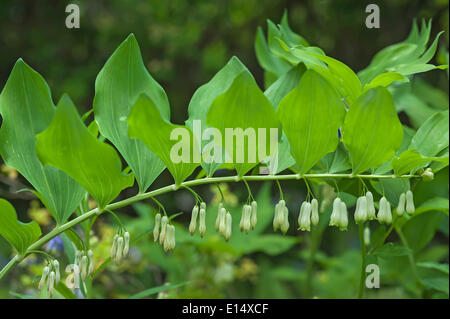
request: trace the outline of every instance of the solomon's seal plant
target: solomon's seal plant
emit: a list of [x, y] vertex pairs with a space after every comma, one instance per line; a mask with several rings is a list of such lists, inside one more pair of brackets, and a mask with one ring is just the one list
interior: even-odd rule
[[[114, 210], [147, 199], [152, 200], [158, 210], [154, 217], [153, 241], [168, 253], [176, 248], [176, 219], [180, 214], [168, 214], [157, 196], [182, 189], [190, 190], [195, 200], [188, 227], [191, 236], [198, 232], [201, 238], [213, 230], [207, 228], [208, 207], [193, 188], [203, 184], [242, 183], [249, 192], [240, 216], [233, 216], [224, 194], [215, 214], [215, 229], [227, 242], [232, 236], [250, 236], [262, 216], [248, 182], [276, 182], [280, 192], [279, 202], [274, 205], [273, 231], [289, 232], [290, 211], [300, 212], [297, 219], [299, 236], [307, 236], [329, 225], [345, 232], [351, 223], [357, 223], [360, 230], [362, 273], [359, 297], [363, 295], [366, 258], [379, 252], [391, 232], [396, 230], [408, 255], [412, 254], [402, 233], [403, 225], [427, 208], [415, 208], [413, 194], [416, 186], [448, 166], [448, 111], [436, 111], [418, 127], [409, 127], [400, 121], [394, 94], [417, 73], [448, 67], [429, 64], [436, 50], [438, 35], [431, 46], [427, 47], [431, 24], [424, 23], [420, 31], [415, 23], [408, 40], [380, 51], [367, 68], [357, 73], [340, 61], [327, 55], [291, 30], [285, 15], [279, 26], [269, 21], [267, 40], [260, 28], [255, 41], [256, 55], [265, 72], [265, 91], [259, 87], [250, 71], [237, 57], [233, 57], [212, 79], [197, 90], [190, 101], [185, 126], [170, 123], [170, 105], [164, 90], [145, 68], [136, 38], [131, 33], [107, 61], [97, 76], [92, 110], [81, 117], [70, 97], [64, 93], [55, 107], [48, 84], [41, 75], [21, 59], [17, 60], [0, 95], [0, 112], [2, 119], [0, 134], [0, 153], [5, 163], [16, 169], [32, 186], [28, 191], [33, 192], [51, 213], [57, 225], [44, 235], [36, 222], [20, 223], [13, 205], [0, 198], [0, 234], [15, 248], [15, 255], [0, 272], [0, 281], [19, 263], [33, 254], [44, 255], [45, 261], [38, 288], [47, 287], [50, 298], [60, 282], [59, 262], [40, 249], [49, 241], [64, 232], [79, 249], [74, 255], [75, 275], [87, 281], [95, 277], [93, 251], [89, 245], [89, 234], [98, 217], [106, 212], [111, 214], [120, 227], [110, 240], [110, 261], [120, 264], [127, 255], [136, 235], [126, 231]], [[283, 198], [281, 183], [287, 180], [304, 183], [309, 191], [305, 200]], [[166, 168], [174, 178], [174, 184], [148, 191], [152, 184]], [[138, 184], [138, 194], [115, 202], [120, 192], [134, 184]], [[369, 231], [379, 226], [375, 242]], [[86, 225], [81, 235], [73, 228], [78, 225]], [[227, 175], [215, 173], [219, 168], [229, 170]], [[89, 206], [90, 199], [96, 201], [94, 207]], [[122, 167], [121, 156], [128, 166]], [[245, 234], [233, 233], [238, 228]], [[205, 130], [199, 132], [197, 122]]]

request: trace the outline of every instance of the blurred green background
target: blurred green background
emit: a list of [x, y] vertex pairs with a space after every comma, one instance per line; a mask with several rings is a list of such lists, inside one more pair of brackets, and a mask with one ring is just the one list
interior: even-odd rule
[[[129, 33], [134, 33], [140, 45], [145, 64], [152, 75], [164, 88], [171, 104], [172, 122], [182, 124], [187, 117], [187, 106], [192, 95], [198, 87], [206, 82], [235, 54], [244, 63], [263, 88], [263, 71], [258, 64], [254, 51], [254, 39], [258, 25], [266, 28], [266, 18], [278, 23], [287, 8], [291, 28], [327, 54], [338, 59], [357, 71], [367, 66], [375, 53], [388, 45], [404, 40], [408, 34], [414, 19], [433, 18], [431, 38], [444, 29], [437, 55], [440, 63], [445, 63], [443, 52], [448, 51], [448, 0], [417, 1], [345, 1], [244, 0], [202, 1], [170, 0], [133, 1], [121, 0], [87, 1], [1, 0], [0, 8], [0, 89], [4, 85], [16, 60], [21, 57], [47, 80], [56, 102], [64, 92], [69, 94], [82, 114], [92, 107], [95, 77], [107, 59]], [[325, 298], [355, 297], [359, 278], [360, 258], [355, 224], [347, 233], [328, 229], [321, 241], [314, 241], [314, 234], [300, 235], [292, 229], [286, 237], [264, 230], [271, 222], [273, 204], [279, 197], [275, 186], [251, 184], [255, 194], [259, 194], [261, 211], [258, 231], [247, 237], [239, 233], [227, 244], [213, 232], [212, 220], [218, 195], [214, 187], [200, 187], [199, 191], [209, 203], [209, 233], [206, 239], [190, 238], [184, 229], [189, 218], [184, 216], [176, 219], [185, 226], [177, 225], [177, 247], [172, 254], [167, 255], [147, 237], [142, 238], [127, 261], [119, 267], [109, 266], [95, 279], [92, 297], [125, 297], [153, 286], [187, 281], [191, 283], [168, 292], [169, 297], [236, 297], [292, 298], [318, 296]], [[13, 192], [27, 183], [15, 172], [4, 167], [0, 175], [0, 196], [12, 202], [23, 220], [33, 218], [39, 221], [45, 232], [53, 226], [48, 214], [30, 194]], [[368, 292], [370, 297], [418, 297], [418, 292], [411, 282], [406, 256], [389, 262], [396, 264], [383, 273], [384, 288]], [[37, 290], [31, 280], [43, 269], [38, 259], [29, 258], [27, 263], [16, 269], [0, 285], [0, 297], [11, 297], [10, 291], [36, 297]], [[124, 220], [134, 235], [151, 230], [154, 211], [147, 202], [122, 209]], [[107, 215], [98, 219], [92, 239], [99, 262], [108, 256], [110, 242], [115, 226]], [[448, 261], [448, 219], [435, 217], [440, 232], [433, 240], [432, 248], [417, 259]], [[169, 212], [189, 211], [194, 202], [189, 192], [180, 191], [160, 197]], [[305, 195], [305, 185], [294, 181], [282, 184], [293, 210]], [[377, 3], [381, 10], [381, 29], [366, 29], [364, 22], [366, 17], [365, 8], [368, 3]], [[70, 3], [79, 4], [81, 12], [81, 29], [65, 28], [65, 6]], [[448, 95], [447, 72], [432, 71], [420, 77]], [[244, 185], [231, 185], [226, 196], [237, 213], [246, 197]], [[307, 260], [313, 245], [320, 246], [313, 276]], [[0, 266], [12, 255], [4, 240], [0, 238]], [[173, 180], [165, 171], [151, 188], [167, 185]], [[65, 258], [59, 242], [55, 242], [55, 254]], [[136, 193], [136, 187], [123, 192], [123, 198]], [[437, 178], [448, 179], [448, 169], [444, 169]], [[321, 188], [323, 198], [330, 196]]]

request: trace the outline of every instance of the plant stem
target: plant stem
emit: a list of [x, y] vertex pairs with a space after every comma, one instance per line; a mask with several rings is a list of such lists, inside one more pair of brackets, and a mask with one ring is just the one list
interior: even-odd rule
[[[112, 210], [127, 206], [133, 203], [176, 190], [185, 186], [196, 186], [205, 184], [227, 182], [251, 181], [294, 180], [298, 180], [304, 178], [343, 178], [384, 179], [407, 178], [416, 178], [421, 176], [415, 175], [403, 175], [399, 176], [393, 175], [365, 175], [343, 174], [304, 174], [268, 175], [240, 176], [212, 177], [208, 177], [184, 182], [179, 185], [172, 184], [146, 193], [141, 193], [121, 201], [107, 205], [104, 209]], [[57, 226], [51, 231], [31, 245], [22, 256], [17, 255], [12, 259], [8, 263], [0, 272], [0, 280], [16, 265], [29, 255], [31, 250], [35, 250], [39, 248], [50, 240], [66, 230], [82, 222], [102, 213], [97, 207], [61, 225]]]
[[359, 233], [361, 249], [361, 269], [360, 282], [358, 294], [358, 299], [362, 299], [363, 298], [365, 282], [365, 273], [366, 253], [366, 248], [364, 240], [364, 227], [363, 223], [362, 223], [358, 225], [359, 229]]

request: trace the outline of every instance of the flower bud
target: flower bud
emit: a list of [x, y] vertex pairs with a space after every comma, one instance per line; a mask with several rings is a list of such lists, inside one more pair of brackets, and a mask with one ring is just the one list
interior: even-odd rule
[[340, 216], [339, 221], [340, 219], [339, 227], [341, 231], [346, 230], [347, 230], [348, 224], [348, 214], [347, 207], [345, 203], [346, 202], [341, 201], [340, 206]]
[[222, 206], [220, 213], [220, 221], [219, 230], [221, 235], [225, 236], [226, 230], [226, 216], [227, 212], [225, 208], [223, 207]]
[[[110, 256], [113, 261], [115, 257], [117, 252], [117, 241], [120, 235], [116, 234], [113, 239], [113, 241], [110, 252]], [[75, 262], [75, 264], [77, 264], [80, 268], [80, 262]], [[79, 257], [79, 261], [81, 258], [82, 257]]]
[[371, 245], [370, 244], [370, 231], [369, 227], [366, 226], [364, 229], [363, 237], [364, 239], [364, 244], [367, 246]]
[[55, 279], [56, 275], [54, 271], [51, 271], [49, 276], [48, 283], [48, 291], [51, 299], [54, 291], [55, 283]]
[[392, 216], [390, 204], [384, 196], [380, 199], [379, 206], [378, 219], [380, 223], [384, 223], [388, 224], [392, 222]]
[[311, 215], [312, 207], [311, 203], [305, 201], [304, 203], [305, 203], [303, 210], [300, 217], [300, 222], [299, 224], [300, 230], [305, 231], [310, 231], [311, 219]]
[[[117, 249], [115, 258], [116, 264], [119, 264], [122, 258], [122, 253], [123, 249], [124, 241], [123, 237], [119, 236], [117, 240]], [[83, 264], [81, 268], [82, 274], [83, 272]]]
[[251, 227], [251, 209], [252, 209], [250, 205], [245, 205], [244, 217], [243, 226], [243, 230], [248, 234], [249, 231]]
[[199, 233], [202, 238], [204, 237], [206, 230], [206, 213], [205, 209], [200, 209], [199, 224]]
[[163, 245], [165, 239], [166, 233], [166, 227], [168, 223], [168, 217], [164, 215], [161, 219], [161, 230], [159, 238], [160, 245]]
[[228, 212], [227, 211], [225, 221], [226, 227], [225, 234], [224, 236], [227, 241], [230, 239], [232, 232], [232, 215]]
[[284, 218], [284, 213], [285, 201], [281, 199], [275, 207], [275, 213], [274, 217], [273, 224], [274, 231], [278, 230], [281, 226], [283, 224], [285, 217]]
[[248, 205], [244, 205], [242, 208], [241, 219], [240, 218], [239, 228], [241, 232], [244, 230], [244, 222], [245, 218], [246, 206]]
[[317, 199], [313, 198], [311, 202], [311, 223], [314, 227], [315, 226], [319, 223], [319, 207]]
[[301, 205], [299, 214], [298, 219], [298, 224], [300, 228], [302, 223], [302, 218], [305, 208], [305, 207], [307, 203], [305, 200]]
[[257, 203], [256, 201], [252, 201], [251, 206], [251, 228], [254, 229], [257, 223]]
[[196, 205], [195, 205], [192, 210], [191, 218], [189, 226], [189, 231], [192, 236], [195, 232], [196, 228], [197, 218], [199, 211], [199, 207]]
[[220, 226], [221, 216], [221, 209], [223, 208], [223, 204], [221, 201], [218, 206], [218, 210], [216, 220], [215, 227], [216, 231], [218, 231]]
[[356, 205], [354, 218], [356, 223], [358, 224], [363, 223], [367, 220], [367, 197], [365, 196], [362, 196], [358, 197]]
[[128, 254], [129, 250], [130, 236], [129, 232], [125, 232], [124, 235], [124, 246], [122, 254], [123, 257], [126, 257]]
[[158, 240], [159, 236], [159, 231], [161, 219], [161, 213], [160, 215], [159, 213], [155, 215], [155, 223], [153, 232], [154, 242], [156, 242]]
[[340, 223], [340, 218], [341, 202], [340, 198], [337, 197], [333, 202], [333, 208], [330, 219], [329, 225], [331, 226], [335, 226], [339, 227]]
[[283, 208], [280, 214], [282, 214], [283, 221], [280, 226], [280, 228], [283, 234], [284, 234], [288, 231], [289, 227], [289, 215], [288, 208], [284, 205], [283, 204]]
[[59, 283], [60, 279], [60, 274], [59, 263], [56, 259], [53, 261], [53, 265], [55, 273], [55, 284], [57, 285]]
[[369, 220], [375, 220], [376, 218], [376, 212], [374, 204], [373, 197], [372, 193], [369, 190], [366, 194], [367, 206], [367, 216]]
[[427, 168], [421, 175], [421, 177], [422, 177], [424, 181], [432, 181], [434, 178], [434, 174], [431, 168]]
[[397, 207], [396, 211], [398, 216], [402, 216], [404, 214], [405, 210], [406, 197], [405, 193], [402, 193], [399, 198], [398, 206]]
[[94, 270], [94, 266], [93, 251], [91, 250], [88, 251], [89, 266], [88, 275], [91, 275], [92, 274]]
[[47, 265], [46, 267], [43, 268], [43, 270], [41, 278], [38, 285], [38, 289], [42, 289], [45, 283], [47, 277], [49, 273], [50, 269]]
[[83, 256], [81, 259], [81, 272], [83, 281], [85, 281], [87, 276], [88, 270], [88, 260], [87, 256]]
[[200, 207], [200, 209], [204, 209], [206, 212], [206, 203], [205, 202], [201, 202]]
[[415, 207], [413, 199], [413, 194], [409, 189], [406, 193], [406, 211], [409, 215], [413, 215], [415, 211]]

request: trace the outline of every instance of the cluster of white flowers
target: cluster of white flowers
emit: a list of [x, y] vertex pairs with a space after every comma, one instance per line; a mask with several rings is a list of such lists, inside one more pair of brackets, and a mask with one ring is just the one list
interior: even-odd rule
[[228, 241], [230, 239], [232, 232], [232, 218], [231, 213], [224, 208], [222, 203], [220, 203], [218, 208], [218, 212], [215, 225], [216, 231], [219, 231], [222, 236]]
[[317, 199], [313, 198], [311, 202], [305, 201], [302, 203], [299, 214], [298, 219], [298, 223], [300, 230], [305, 231], [310, 231], [311, 225], [315, 226], [318, 224], [319, 220], [319, 207]]
[[194, 206], [192, 210], [191, 219], [189, 227], [189, 231], [192, 236], [196, 231], [197, 219], [199, 219], [199, 233], [202, 239], [206, 232], [206, 203], [202, 202], [201, 201], [200, 207], [197, 205]]
[[255, 228], [257, 221], [257, 203], [256, 201], [252, 201], [250, 205], [246, 204], [243, 206], [241, 219], [240, 222], [240, 230], [241, 232], [245, 231], [248, 235], [249, 230]]
[[60, 276], [59, 263], [56, 259], [51, 262], [47, 262], [47, 266], [44, 267], [41, 278], [38, 285], [38, 289], [42, 289], [46, 283], [47, 281], [47, 288], [50, 298], [52, 297], [54, 290], [56, 286], [59, 282], [60, 280]]
[[74, 263], [76, 267], [74, 267], [75, 275], [75, 276], [79, 276], [81, 272], [81, 276], [84, 282], [85, 281], [87, 276], [92, 274], [94, 269], [94, 265], [93, 252], [92, 250], [88, 250], [86, 254], [86, 252], [77, 250], [75, 254], [75, 258]]
[[281, 199], [275, 206], [275, 212], [273, 221], [273, 225], [274, 231], [277, 231], [279, 228], [284, 235], [288, 230], [289, 228], [289, 218], [288, 220], [289, 213], [288, 209], [284, 200]]
[[372, 193], [369, 191], [363, 196], [358, 197], [356, 204], [355, 212], [354, 217], [356, 223], [358, 224], [363, 223], [368, 220], [374, 220], [378, 217], [376, 217], [376, 212], [374, 204], [373, 197]]
[[130, 238], [130, 234], [126, 231], [123, 235], [117, 234], [114, 236], [113, 241], [110, 252], [111, 260], [115, 261], [117, 265], [120, 264], [121, 260], [128, 255], [129, 249]]
[[160, 244], [166, 252], [175, 248], [175, 227], [169, 223], [169, 218], [165, 215], [161, 217], [161, 214], [157, 213], [155, 217], [155, 224], [153, 232], [154, 240], [156, 243], [159, 239]]

